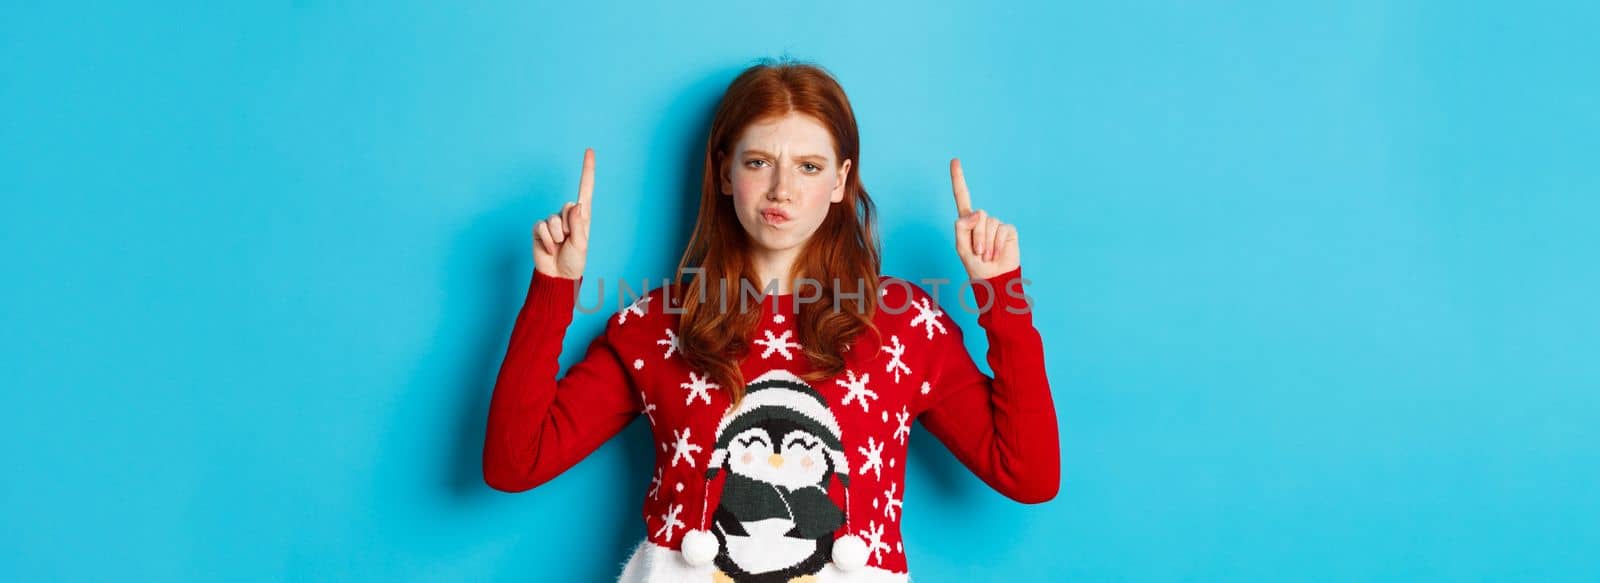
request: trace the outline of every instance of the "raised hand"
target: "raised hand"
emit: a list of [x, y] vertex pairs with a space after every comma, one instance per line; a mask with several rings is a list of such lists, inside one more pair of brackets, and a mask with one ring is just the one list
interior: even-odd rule
[[594, 153], [592, 149], [585, 149], [577, 202], [567, 201], [561, 209], [535, 224], [533, 231], [535, 240], [533, 250], [536, 270], [547, 275], [577, 280], [583, 274], [589, 238], [590, 213], [594, 176]]
[[952, 159], [950, 163], [950, 174], [959, 218], [955, 222], [955, 237], [958, 254], [971, 279], [986, 279], [1012, 270], [1020, 266], [1020, 251], [1016, 226], [1001, 221], [982, 210], [973, 210], [959, 159]]

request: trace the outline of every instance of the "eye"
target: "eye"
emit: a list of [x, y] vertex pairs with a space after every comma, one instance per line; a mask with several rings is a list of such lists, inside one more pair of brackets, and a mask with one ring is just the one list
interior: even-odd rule
[[769, 445], [767, 441], [758, 435], [756, 435], [748, 438], [736, 440], [740, 444], [747, 447], [754, 443], [759, 443], [765, 446]]
[[788, 448], [800, 447], [807, 450], [815, 449], [818, 444], [816, 441], [812, 441], [801, 438], [795, 438], [788, 443]]
[[821, 167], [809, 162], [803, 165], [803, 168], [806, 168], [806, 173], [815, 173], [821, 170]]
[[746, 162], [746, 167], [756, 168], [755, 164], [765, 164], [767, 161], [760, 159], [753, 159]]

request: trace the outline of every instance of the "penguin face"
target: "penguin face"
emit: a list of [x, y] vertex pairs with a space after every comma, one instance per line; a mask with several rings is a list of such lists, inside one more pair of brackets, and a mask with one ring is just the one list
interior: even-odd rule
[[818, 437], [790, 422], [773, 420], [748, 428], [736, 435], [729, 443], [727, 464], [731, 471], [746, 477], [791, 489], [822, 484], [826, 475], [831, 471], [825, 445]]

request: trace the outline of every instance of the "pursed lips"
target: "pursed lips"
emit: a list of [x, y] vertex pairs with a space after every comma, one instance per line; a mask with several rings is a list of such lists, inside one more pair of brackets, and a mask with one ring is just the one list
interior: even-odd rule
[[762, 210], [760, 213], [764, 220], [771, 224], [782, 224], [792, 219], [787, 212], [778, 208], [768, 208]]

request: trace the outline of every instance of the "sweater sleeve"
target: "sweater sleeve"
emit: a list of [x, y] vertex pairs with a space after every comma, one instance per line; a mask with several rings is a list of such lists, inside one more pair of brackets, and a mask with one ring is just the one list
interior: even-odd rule
[[568, 469], [626, 427], [642, 410], [642, 404], [615, 346], [619, 333], [614, 319], [609, 319], [605, 330], [589, 344], [583, 358], [558, 379], [559, 359], [565, 334], [572, 320], [577, 288], [582, 281], [546, 275], [535, 270], [526, 298], [517, 318], [491, 398], [483, 455], [483, 472], [486, 483], [499, 491], [520, 492], [539, 486]]
[[1047, 376], [1041, 336], [1032, 323], [1031, 305], [1022, 293], [1021, 267], [985, 280], [993, 289], [974, 281], [971, 285], [979, 310], [978, 323], [986, 332], [989, 346], [987, 356], [994, 378], [980, 371], [964, 344], [962, 330], [947, 319], [951, 332], [936, 336], [928, 379], [929, 391], [918, 416], [923, 426], [984, 482], [1006, 496], [1022, 503], [1042, 503], [1055, 497], [1060, 485], [1060, 458], [1057, 422]]

